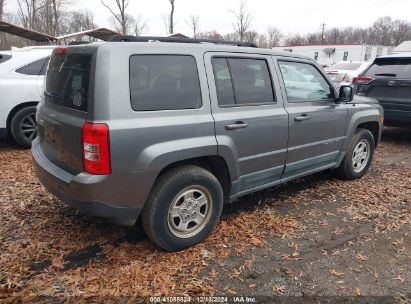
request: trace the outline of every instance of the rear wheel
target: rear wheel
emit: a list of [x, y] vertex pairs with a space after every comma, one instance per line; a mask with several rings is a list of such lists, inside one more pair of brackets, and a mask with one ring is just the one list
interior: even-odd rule
[[21, 147], [26, 148], [30, 148], [32, 141], [37, 135], [36, 109], [36, 106], [30, 106], [19, 110], [14, 115], [11, 121], [10, 126], [11, 134], [13, 138]]
[[337, 174], [342, 178], [351, 180], [356, 179], [363, 177], [368, 170], [371, 164], [373, 157], [375, 149], [375, 143], [374, 138], [372, 134], [369, 130], [363, 129], [358, 129], [355, 133], [353, 137], [351, 142], [350, 147], [343, 161], [340, 166], [337, 170]]
[[144, 230], [152, 241], [162, 248], [169, 251], [178, 251], [196, 244], [200, 242], [210, 234], [216, 225], [221, 215], [223, 204], [223, 192], [220, 184], [216, 177], [208, 171], [202, 168], [195, 166], [183, 166], [171, 170], [162, 175], [156, 183], [144, 209], [142, 215], [142, 219]]

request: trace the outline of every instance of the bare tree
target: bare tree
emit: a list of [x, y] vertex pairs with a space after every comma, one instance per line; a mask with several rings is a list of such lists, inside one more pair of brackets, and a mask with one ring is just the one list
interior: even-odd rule
[[275, 46], [279, 46], [283, 35], [282, 34], [280, 30], [274, 27], [269, 27], [267, 30], [268, 47], [271, 48]]
[[115, 0], [115, 3], [117, 7], [118, 11], [118, 13], [116, 13], [111, 9], [109, 5], [108, 5], [102, 0], [101, 1], [101, 2], [110, 12], [114, 18], [119, 24], [121, 29], [122, 34], [127, 34], [127, 19], [129, 18], [126, 13], [126, 10], [129, 4], [129, 0]]
[[190, 15], [188, 20], [186, 22], [191, 29], [192, 29], [193, 33], [193, 38], [196, 38], [199, 26], [199, 16], [197, 15]]
[[244, 41], [257, 44], [258, 42], [259, 35], [258, 32], [254, 31], [248, 31], [244, 33]]
[[174, 18], [175, 4], [175, 0], [169, 0], [171, 7], [171, 9], [169, 17], [169, 34], [175, 33], [174, 32]]
[[252, 21], [252, 17], [250, 12], [248, 11], [247, 4], [246, 0], [240, 0], [240, 3], [238, 11], [231, 10], [231, 12], [235, 17], [236, 21], [232, 24], [235, 31], [238, 35], [240, 39], [240, 41], [244, 41], [245, 35], [245, 34], [251, 27]]
[[136, 36], [140, 36], [143, 33], [147, 26], [147, 20], [143, 19], [140, 14], [139, 14], [135, 20], [134, 27], [134, 33]]

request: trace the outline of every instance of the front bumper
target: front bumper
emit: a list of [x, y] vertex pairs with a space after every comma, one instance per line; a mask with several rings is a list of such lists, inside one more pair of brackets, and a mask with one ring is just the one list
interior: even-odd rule
[[74, 175], [53, 164], [46, 156], [43, 152], [38, 137], [33, 141], [32, 148], [32, 156], [34, 169], [38, 178], [45, 188], [61, 200], [88, 215], [106, 218], [115, 223], [122, 225], [130, 226], [135, 224], [143, 207], [151, 187], [147, 185], [151, 181], [150, 174], [146, 175], [144, 180], [141, 173], [133, 173], [118, 175], [93, 175], [86, 173], [81, 173]]

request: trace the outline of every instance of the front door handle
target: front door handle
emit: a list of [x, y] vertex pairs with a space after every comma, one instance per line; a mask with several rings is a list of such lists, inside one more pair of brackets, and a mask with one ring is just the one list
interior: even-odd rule
[[232, 124], [227, 124], [225, 127], [226, 130], [231, 130], [242, 129], [248, 127], [248, 123], [245, 123], [241, 121], [238, 121]]
[[310, 120], [311, 118], [311, 116], [306, 114], [303, 114], [303, 115], [295, 117], [294, 120], [298, 122]]

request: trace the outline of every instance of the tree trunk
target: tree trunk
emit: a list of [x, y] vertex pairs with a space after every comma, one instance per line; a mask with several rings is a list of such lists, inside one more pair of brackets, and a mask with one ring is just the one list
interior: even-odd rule
[[54, 35], [59, 35], [59, 20], [58, 11], [57, 7], [56, 0], [53, 0], [53, 6], [54, 22]]
[[174, 7], [175, 9], [174, 4], [174, 0], [170, 0], [171, 8], [170, 19], [169, 30], [169, 34], [173, 34], [174, 32]]

